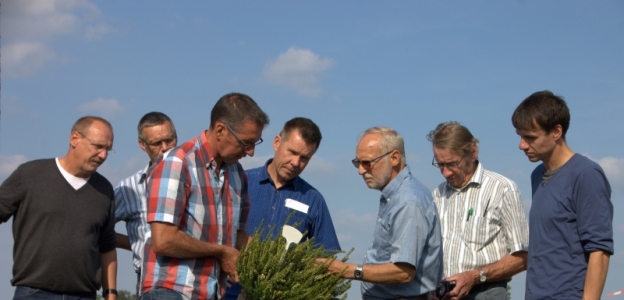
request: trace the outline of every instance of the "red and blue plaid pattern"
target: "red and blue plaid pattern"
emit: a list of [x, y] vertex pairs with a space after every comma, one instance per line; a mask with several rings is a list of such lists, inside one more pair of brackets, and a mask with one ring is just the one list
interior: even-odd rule
[[[147, 190], [148, 198], [148, 207], [147, 222], [164, 222], [173, 224], [197, 240], [220, 245], [235, 246], [237, 230], [245, 230], [250, 206], [245, 174], [240, 164], [222, 164], [221, 169], [215, 174], [216, 163], [210, 153], [210, 147], [203, 132], [199, 137], [193, 139], [170, 151], [155, 164]], [[144, 272], [142, 276], [142, 293], [157, 287], [161, 287], [177, 291], [191, 299], [216, 299], [218, 294], [223, 295], [226, 284], [226, 276], [220, 269], [218, 261], [212, 257], [185, 259], [156, 255], [151, 248], [149, 233], [145, 247]]]

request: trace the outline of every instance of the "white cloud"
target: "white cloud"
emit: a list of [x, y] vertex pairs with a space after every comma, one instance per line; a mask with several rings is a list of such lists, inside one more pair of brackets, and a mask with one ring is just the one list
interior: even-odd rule
[[597, 161], [597, 162], [603, 169], [608, 179], [613, 191], [624, 192], [624, 158], [605, 157]]
[[88, 39], [94, 39], [101, 38], [103, 34], [113, 31], [111, 26], [104, 24], [94, 25], [101, 14], [97, 6], [86, 0], [22, 0], [18, 1], [3, 1], [2, 6], [2, 26], [3, 50], [2, 61], [4, 73], [10, 77], [20, 77], [30, 75], [58, 57], [49, 44], [55, 39], [61, 36], [84, 33]]
[[9, 176], [17, 167], [27, 161], [27, 157], [21, 154], [6, 156], [0, 154], [0, 177], [5, 178]]
[[310, 50], [291, 47], [284, 53], [280, 54], [275, 61], [269, 61], [265, 66], [263, 73], [263, 78], [273, 84], [279, 85], [295, 91], [302, 96], [313, 97], [318, 96], [322, 90], [318, 86], [318, 79], [323, 73], [334, 65], [334, 60], [327, 58], [321, 58]]
[[43, 67], [48, 62], [56, 60], [58, 58], [55, 52], [44, 44], [40, 42], [17, 42], [3, 47], [2, 56], [2, 61], [3, 71], [10, 77], [20, 77], [27, 76], [34, 73]]
[[113, 98], [107, 99], [99, 98], [91, 102], [81, 105], [78, 109], [79, 111], [85, 113], [91, 113], [93, 112], [98, 113], [105, 117], [112, 117], [121, 114], [123, 111], [123, 109], [117, 100]]

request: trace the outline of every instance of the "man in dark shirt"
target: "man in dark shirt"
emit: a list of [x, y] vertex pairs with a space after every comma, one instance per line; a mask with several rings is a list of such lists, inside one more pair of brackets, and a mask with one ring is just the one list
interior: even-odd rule
[[524, 151], [530, 162], [542, 162], [531, 174], [532, 194], [532, 204], [529, 216], [529, 242], [525, 299], [599, 299], [602, 293], [607, 273], [610, 256], [614, 253], [613, 242], [611, 188], [601, 167], [586, 157], [575, 153], [568, 147], [565, 137], [570, 121], [570, 113], [565, 101], [548, 90], [532, 94], [516, 108], [512, 117], [512, 122], [520, 139], [519, 148]]
[[108, 121], [98, 117], [87, 116], [79, 119], [72, 128], [69, 140], [70, 147], [66, 155], [62, 158], [37, 160], [21, 164], [0, 187], [0, 222], [6, 222], [13, 216], [14, 258], [12, 285], [16, 286], [14, 299], [45, 299], [75, 297], [70, 299], [95, 299], [97, 290], [102, 286], [105, 300], [116, 300], [116, 270], [117, 262], [115, 249], [116, 243], [114, 228], [114, 192], [111, 184], [96, 171], [112, 150], [113, 140], [112, 127]]

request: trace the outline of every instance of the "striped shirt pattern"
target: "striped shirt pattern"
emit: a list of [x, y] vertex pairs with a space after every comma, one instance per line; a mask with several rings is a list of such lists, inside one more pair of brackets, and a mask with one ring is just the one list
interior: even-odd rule
[[115, 189], [115, 222], [124, 221], [126, 225], [127, 236], [133, 253], [133, 265], [135, 270], [139, 271], [141, 267], [145, 240], [145, 234], [149, 229], [146, 220], [147, 209], [146, 204], [147, 200], [146, 195], [146, 191], [148, 164], [145, 168], [139, 171], [135, 174], [121, 181]]
[[[216, 163], [209, 153], [210, 147], [203, 132], [199, 137], [193, 139], [170, 151], [154, 167], [148, 189], [148, 209], [147, 222], [167, 222], [175, 225], [182, 231], [198, 240], [220, 245], [235, 246], [237, 230], [245, 230], [250, 205], [245, 174], [240, 164], [224, 164], [215, 176]], [[149, 233], [145, 248], [145, 257], [142, 289], [143, 293], [157, 287], [165, 288], [179, 292], [187, 299], [216, 299], [224, 294], [226, 284], [226, 275], [222, 272], [217, 260], [212, 257], [182, 259], [156, 255], [151, 248]]]
[[[478, 161], [478, 166], [469, 183], [461, 189], [456, 189], [444, 182], [434, 190], [433, 197], [438, 209], [442, 227], [444, 258], [444, 276], [448, 277], [463, 272], [476, 269], [497, 262], [505, 256], [515, 252], [528, 250], [528, 226], [522, 202], [520, 191], [515, 183], [502, 175], [484, 169]], [[472, 214], [468, 213], [472, 208]]]

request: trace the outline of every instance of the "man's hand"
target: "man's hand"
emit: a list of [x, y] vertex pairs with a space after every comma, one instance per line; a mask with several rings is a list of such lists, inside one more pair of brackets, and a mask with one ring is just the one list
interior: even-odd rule
[[[345, 263], [339, 260], [334, 260], [329, 266], [328, 271], [329, 273], [337, 275], [341, 274], [344, 270], [348, 268], [348, 264]], [[325, 265], [329, 264], [330, 260], [331, 259], [321, 258], [317, 258], [315, 261], [316, 264], [325, 264]], [[342, 277], [348, 279], [354, 279], [351, 277], [347, 277], [348, 273], [344, 273]]]
[[447, 293], [443, 299], [446, 300], [457, 300], [467, 296], [470, 291], [475, 284], [475, 281], [478, 276], [478, 270], [472, 270], [464, 272], [445, 278], [446, 281], [455, 281], [456, 285], [454, 289]]
[[237, 283], [239, 282], [239, 278], [236, 269], [236, 262], [240, 252], [236, 249], [231, 247], [224, 247], [222, 253], [217, 258], [222, 270], [227, 274], [232, 282]]

